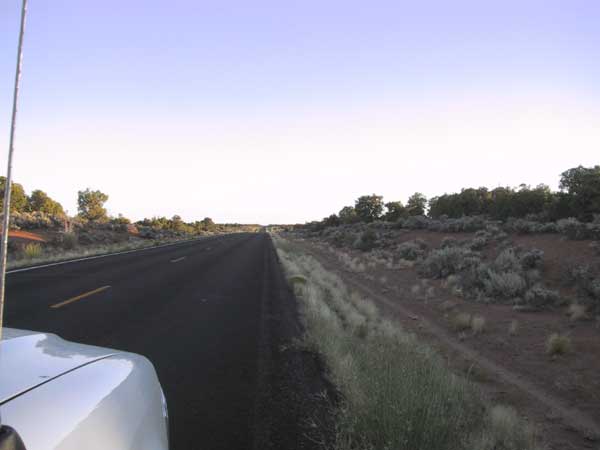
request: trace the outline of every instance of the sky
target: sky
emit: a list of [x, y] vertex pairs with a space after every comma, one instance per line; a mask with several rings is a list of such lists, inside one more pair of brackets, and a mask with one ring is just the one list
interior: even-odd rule
[[[13, 176], [26, 190], [41, 189], [63, 204], [70, 214], [76, 213], [77, 191], [89, 187], [109, 194], [108, 212], [137, 219], [178, 214], [189, 222], [209, 216], [218, 222], [268, 223], [301, 223], [334, 213], [364, 194], [379, 193], [386, 201], [403, 200], [417, 190], [429, 197], [470, 187], [545, 183], [557, 190], [560, 174], [570, 167], [600, 165], [600, 2], [595, 0], [407, 1], [301, 0], [209, 1], [175, 0], [86, 1], [76, 0], [29, 0]], [[21, 0], [3, 0], [0, 6], [0, 172], [5, 173]]]

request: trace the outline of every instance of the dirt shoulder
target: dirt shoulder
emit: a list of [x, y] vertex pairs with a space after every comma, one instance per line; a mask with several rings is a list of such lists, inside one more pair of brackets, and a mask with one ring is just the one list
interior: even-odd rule
[[[582, 322], [575, 324], [556, 312], [517, 313], [509, 305], [481, 304], [455, 297], [435, 281], [428, 281], [425, 287], [435, 293], [429, 299], [414, 293], [413, 286], [423, 284], [413, 269], [390, 269], [375, 265], [366, 267], [364, 271], [350, 270], [340, 259], [339, 251], [325, 244], [306, 239], [293, 239], [293, 243], [319, 260], [325, 268], [336, 273], [350, 286], [377, 303], [379, 307], [444, 354], [450, 366], [477, 382], [492, 401], [512, 404], [536, 427], [542, 440], [549, 449], [600, 449], [600, 380], [597, 375], [600, 371], [600, 331], [593, 322]], [[485, 317], [485, 332], [477, 334], [456, 332], [452, 326], [452, 317], [459, 312]], [[572, 340], [575, 351], [553, 358], [545, 353], [545, 340], [553, 332], [568, 333]], [[518, 321], [518, 332], [510, 335], [508, 331], [513, 321]]]
[[328, 447], [334, 440], [334, 425], [330, 400], [336, 398], [335, 389], [327, 379], [321, 357], [302, 346], [296, 345], [297, 341], [302, 339], [304, 331], [301, 324], [296, 298], [290, 289], [284, 275], [273, 245], [270, 241], [265, 247], [261, 304], [258, 373], [258, 391], [254, 414], [254, 450], [277, 449], [297, 450], [304, 449], [319, 449]]

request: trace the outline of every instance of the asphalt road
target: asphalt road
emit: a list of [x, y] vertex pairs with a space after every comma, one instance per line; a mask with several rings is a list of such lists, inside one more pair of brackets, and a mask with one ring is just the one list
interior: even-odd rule
[[9, 327], [56, 333], [67, 340], [139, 353], [149, 358], [155, 365], [169, 404], [171, 440], [173, 449], [251, 449], [260, 355], [261, 304], [270, 293], [268, 273], [278, 270], [269, 237], [264, 234], [238, 234], [210, 238], [159, 248], [8, 274], [5, 325]]

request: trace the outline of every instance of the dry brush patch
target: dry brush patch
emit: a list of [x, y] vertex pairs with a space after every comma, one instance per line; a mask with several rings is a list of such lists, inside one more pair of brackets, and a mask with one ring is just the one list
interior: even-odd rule
[[372, 302], [349, 290], [339, 277], [327, 271], [313, 258], [297, 251], [282, 238], [274, 237], [280, 259], [289, 277], [293, 280], [292, 284], [299, 299], [306, 332], [303, 344], [322, 355], [328, 367], [330, 378], [339, 389], [343, 399], [337, 411], [336, 448], [340, 450], [361, 449], [414, 449], [441, 450], [474, 448], [483, 449], [534, 449], [533, 435], [511, 408], [493, 408], [485, 402], [475, 385], [450, 371], [441, 357], [430, 348], [417, 341], [414, 335], [405, 332], [397, 323], [384, 319]]

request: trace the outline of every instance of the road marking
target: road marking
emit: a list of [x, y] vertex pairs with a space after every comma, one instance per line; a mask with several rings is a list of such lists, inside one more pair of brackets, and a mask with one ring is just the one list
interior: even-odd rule
[[175, 259], [171, 260], [171, 263], [176, 263], [181, 261], [185, 259], [187, 257], [185, 256]]
[[110, 288], [112, 286], [108, 285], [107, 285], [79, 295], [71, 298], [59, 303], [52, 305], [51, 304], [51, 308], [58, 308], [62, 307], [79, 300], [86, 298], [95, 294], [106, 290]]

